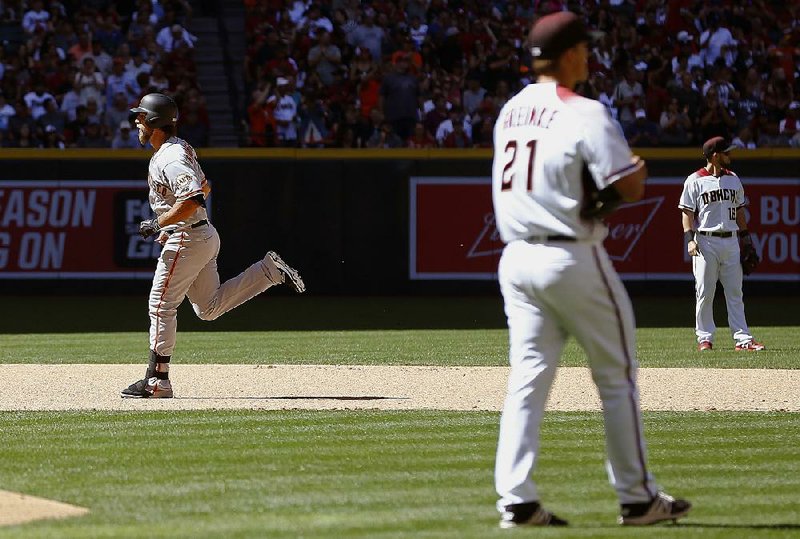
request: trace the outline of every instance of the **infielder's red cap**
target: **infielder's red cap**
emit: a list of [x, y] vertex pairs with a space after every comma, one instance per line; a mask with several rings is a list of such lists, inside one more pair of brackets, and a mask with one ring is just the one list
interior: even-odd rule
[[528, 43], [534, 60], [539, 59], [555, 60], [565, 51], [581, 42], [590, 41], [590, 37], [585, 26], [579, 17], [573, 13], [563, 11], [544, 16], [535, 21], [528, 35]]
[[708, 159], [712, 157], [714, 153], [724, 153], [736, 148], [724, 138], [720, 136], [709, 138], [704, 144], [702, 148], [704, 156]]

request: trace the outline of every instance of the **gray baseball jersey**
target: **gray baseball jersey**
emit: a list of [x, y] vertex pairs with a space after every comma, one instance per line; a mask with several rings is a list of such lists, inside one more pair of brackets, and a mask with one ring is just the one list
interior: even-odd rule
[[[148, 171], [148, 182], [150, 190], [149, 199], [151, 207], [158, 217], [169, 210], [178, 202], [200, 195], [204, 195], [203, 188], [207, 182], [206, 178], [197, 160], [195, 150], [185, 141], [176, 137], [170, 137], [151, 158]], [[188, 227], [197, 222], [208, 219], [205, 208], [201, 207], [186, 221], [178, 224], [176, 228]]]

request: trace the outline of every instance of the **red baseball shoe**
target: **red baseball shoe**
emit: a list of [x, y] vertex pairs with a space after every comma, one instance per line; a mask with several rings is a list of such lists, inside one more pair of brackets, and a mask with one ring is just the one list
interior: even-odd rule
[[755, 341], [756, 340], [752, 340], [742, 343], [737, 343], [735, 347], [735, 351], [760, 351], [765, 349], [764, 345]]
[[713, 349], [713, 347], [712, 342], [708, 341], [703, 341], [698, 344], [698, 351], [708, 351]]

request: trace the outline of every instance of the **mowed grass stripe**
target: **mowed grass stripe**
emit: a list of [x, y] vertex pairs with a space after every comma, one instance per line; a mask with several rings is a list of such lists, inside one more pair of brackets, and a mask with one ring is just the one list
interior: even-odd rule
[[[92, 509], [88, 517], [0, 529], [0, 537], [260, 537], [509, 537], [509, 533], [497, 529], [492, 475], [499, 414], [483, 412], [282, 411], [278, 412], [222, 411], [218, 412], [148, 413], [0, 413], [0, 444], [4, 447], [0, 479], [4, 488], [74, 503]], [[658, 413], [644, 414], [652, 465], [658, 481], [672, 493], [690, 498], [697, 506], [685, 525], [648, 530], [648, 535], [663, 537], [787, 537], [800, 532], [800, 462], [795, 451], [800, 443], [800, 413]], [[547, 413], [542, 432], [542, 454], [537, 476], [545, 504], [572, 521], [568, 530], [536, 530], [537, 537], [640, 537], [643, 531], [622, 529], [615, 526], [616, 500], [605, 476], [602, 418], [598, 413]]]
[[[398, 330], [271, 332], [179, 332], [177, 346], [173, 358], [176, 363], [193, 364], [315, 364], [354, 365], [440, 365], [507, 366], [507, 331], [502, 329], [474, 329], [470, 330]], [[752, 330], [767, 346], [767, 350], [756, 353], [735, 352], [727, 330], [718, 330], [714, 351], [697, 353], [693, 330], [689, 328], [641, 328], [637, 330], [637, 354], [642, 367], [782, 368], [800, 368], [800, 343], [796, 338], [800, 327], [757, 327]], [[0, 334], [0, 364], [18, 363], [62, 364], [147, 363], [147, 333], [140, 333], [20, 334]], [[586, 366], [585, 354], [571, 339], [565, 348], [562, 366]]]

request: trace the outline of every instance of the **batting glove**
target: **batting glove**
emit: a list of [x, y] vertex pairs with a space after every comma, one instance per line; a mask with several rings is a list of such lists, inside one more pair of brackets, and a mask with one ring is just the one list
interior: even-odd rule
[[158, 233], [161, 229], [157, 218], [154, 219], [142, 221], [139, 226], [139, 234], [145, 239], [149, 237]]

